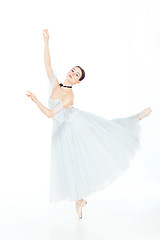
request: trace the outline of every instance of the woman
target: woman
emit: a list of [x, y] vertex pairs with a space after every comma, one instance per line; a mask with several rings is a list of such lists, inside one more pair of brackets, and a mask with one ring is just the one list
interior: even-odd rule
[[64, 84], [59, 83], [55, 73], [52, 69], [48, 43], [49, 39], [49, 34], [47, 28], [43, 34], [45, 43], [44, 58], [47, 73], [49, 80], [49, 90], [50, 90], [48, 103], [49, 107], [48, 109], [40, 103], [32, 92], [28, 91], [27, 96], [31, 98], [45, 115], [53, 120], [53, 126], [51, 144], [50, 192], [50, 203], [66, 200], [75, 201], [75, 205], [79, 219], [82, 218], [82, 207], [86, 205], [87, 201], [82, 198], [102, 189], [109, 185], [123, 173], [129, 166], [136, 153], [140, 148], [140, 128], [139, 121], [151, 113], [151, 108], [145, 108], [142, 112], [123, 118], [117, 118], [109, 120], [106, 119], [89, 112], [84, 111], [77, 108], [73, 107], [74, 99], [74, 95], [72, 90], [72, 86], [82, 81], [85, 76], [84, 70], [79, 66], [73, 67], [67, 74]]

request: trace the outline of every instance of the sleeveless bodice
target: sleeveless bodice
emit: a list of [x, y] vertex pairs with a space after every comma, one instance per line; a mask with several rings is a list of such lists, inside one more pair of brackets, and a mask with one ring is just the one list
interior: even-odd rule
[[[72, 106], [68, 106], [67, 108], [63, 108], [60, 112], [56, 114], [52, 117], [53, 121], [56, 121], [58, 123], [66, 122], [70, 122], [72, 121], [74, 117], [76, 112], [78, 112], [78, 109]], [[49, 109], [54, 109], [55, 106], [56, 108], [57, 103], [58, 105], [61, 100], [62, 102], [62, 99], [51, 99], [49, 96], [48, 103]]]

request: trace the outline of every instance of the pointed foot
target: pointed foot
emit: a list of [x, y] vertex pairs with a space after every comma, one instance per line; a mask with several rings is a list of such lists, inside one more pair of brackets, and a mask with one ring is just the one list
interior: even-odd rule
[[149, 116], [149, 115], [152, 111], [153, 110], [149, 107], [145, 109], [141, 112], [137, 114], [138, 120], [141, 120], [146, 117]]

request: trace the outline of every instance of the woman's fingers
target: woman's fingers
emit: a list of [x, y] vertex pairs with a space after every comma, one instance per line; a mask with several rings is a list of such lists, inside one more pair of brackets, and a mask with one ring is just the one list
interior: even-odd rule
[[25, 94], [27, 95], [27, 96], [31, 98], [32, 101], [36, 103], [36, 99], [37, 100], [35, 96]]
[[[43, 30], [45, 32], [46, 36], [44, 35], [45, 37], [47, 36], [48, 37], [49, 35], [48, 29]], [[43, 34], [44, 34], [44, 33]]]
[[29, 92], [31, 96], [35, 96], [32, 92], [28, 91]]
[[33, 100], [31, 101], [34, 101], [35, 103], [36, 98], [35, 94], [31, 93], [30, 91], [26, 91], [30, 93], [31, 94], [25, 94]]
[[28, 97], [32, 97], [32, 93], [30, 91], [26, 91], [30, 93], [31, 94], [26, 94]]

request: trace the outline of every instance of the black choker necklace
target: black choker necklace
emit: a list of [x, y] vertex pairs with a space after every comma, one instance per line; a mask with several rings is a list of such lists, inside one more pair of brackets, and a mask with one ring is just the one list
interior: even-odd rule
[[72, 86], [68, 86], [64, 85], [61, 83], [59, 85], [60, 87], [64, 86], [62, 87], [72, 88]]

